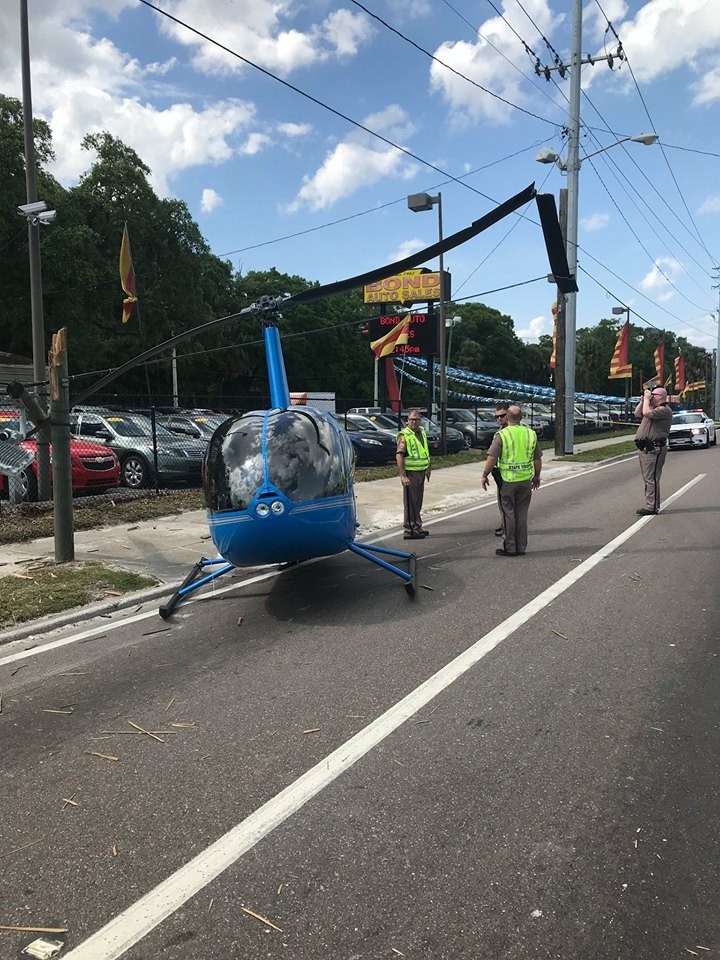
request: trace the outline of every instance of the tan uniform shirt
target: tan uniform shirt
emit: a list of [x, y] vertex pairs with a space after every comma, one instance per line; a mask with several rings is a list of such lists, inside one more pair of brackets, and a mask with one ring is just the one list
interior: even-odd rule
[[643, 400], [635, 408], [635, 416], [643, 416], [635, 436], [636, 439], [662, 440], [668, 437], [672, 423], [673, 412], [669, 405], [663, 404], [652, 409], [649, 415], [642, 415]]

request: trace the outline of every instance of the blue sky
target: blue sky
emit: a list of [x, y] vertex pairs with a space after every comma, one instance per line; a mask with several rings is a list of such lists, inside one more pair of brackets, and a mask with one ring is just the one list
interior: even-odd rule
[[[278, 77], [273, 79], [134, 0], [29, 0], [34, 107], [53, 127], [57, 157], [54, 172], [65, 185], [75, 183], [91, 160], [79, 143], [86, 132], [106, 129], [129, 143], [150, 166], [156, 191], [185, 200], [214, 252], [246, 271], [272, 268], [323, 283], [356, 274], [432, 243], [437, 237], [437, 212], [413, 214], [406, 207], [408, 193], [442, 191], [445, 234], [460, 229], [533, 181], [555, 194], [566, 182], [558, 167], [534, 162], [542, 145], [563, 154], [569, 80], [539, 80], [521, 40], [547, 65], [555, 54], [568, 60], [572, 21], [568, 0], [492, 0], [466, 0], [367, 0], [363, 6], [407, 38], [398, 35], [350, 0], [175, 0], [157, 5]], [[720, 260], [720, 24], [716, 0], [600, 0], [585, 5], [583, 51], [597, 55], [617, 48], [603, 11], [621, 39], [642, 97], [626, 64], [611, 71], [604, 63], [583, 67], [582, 152], [588, 155], [626, 136], [657, 130], [664, 147], [625, 143], [582, 163], [580, 187], [578, 326], [591, 326], [622, 303], [653, 325], [673, 330], [710, 349], [717, 343], [712, 266]], [[513, 216], [446, 256], [455, 298], [476, 298], [512, 316], [519, 336], [531, 341], [550, 331], [553, 288], [544, 280], [490, 295], [486, 291], [543, 276], [549, 271], [539, 226]], [[0, 92], [20, 97], [18, 2], [7, 0], [0, 11]], [[415, 159], [357, 127], [351, 119], [415, 155]], [[285, 85], [290, 84], [350, 119], [344, 119]], [[479, 89], [480, 85], [516, 105], [511, 107]]]

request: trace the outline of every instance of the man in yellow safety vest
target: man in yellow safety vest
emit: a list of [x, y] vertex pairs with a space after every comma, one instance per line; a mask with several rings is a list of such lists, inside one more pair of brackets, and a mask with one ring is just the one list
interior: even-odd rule
[[522, 412], [519, 406], [511, 405], [508, 409], [508, 424], [495, 434], [487, 455], [482, 476], [482, 489], [488, 489], [490, 473], [497, 464], [503, 482], [500, 491], [500, 501], [504, 524], [504, 546], [495, 550], [498, 556], [519, 556], [525, 554], [527, 542], [527, 520], [532, 491], [539, 487], [542, 464], [542, 455], [537, 443], [537, 435], [531, 428], [521, 423]]
[[421, 515], [425, 483], [430, 481], [431, 470], [428, 443], [425, 431], [421, 425], [421, 416], [418, 409], [414, 408], [409, 411], [407, 426], [397, 434], [397, 443], [396, 460], [403, 489], [404, 521], [404, 539], [421, 539], [429, 535], [429, 531], [423, 529]]

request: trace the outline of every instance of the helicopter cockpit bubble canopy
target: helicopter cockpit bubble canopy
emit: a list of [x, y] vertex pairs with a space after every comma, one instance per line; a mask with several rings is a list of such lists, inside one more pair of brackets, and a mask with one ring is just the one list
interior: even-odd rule
[[223, 424], [214, 435], [207, 449], [205, 495], [207, 508], [211, 513], [247, 510], [255, 497], [271, 492], [281, 494], [294, 504], [346, 495], [350, 492], [353, 458], [352, 447], [345, 433], [327, 413], [310, 408], [294, 407], [290, 409], [248, 412]]

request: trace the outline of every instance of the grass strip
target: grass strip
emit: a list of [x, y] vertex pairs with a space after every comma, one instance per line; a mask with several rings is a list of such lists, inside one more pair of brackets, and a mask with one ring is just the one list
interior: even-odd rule
[[60, 564], [49, 563], [28, 570], [22, 577], [8, 576], [0, 578], [0, 628], [5, 628], [44, 616], [137, 590], [152, 586], [158, 583], [156, 579], [144, 575], [115, 569], [99, 563], [80, 563]]

